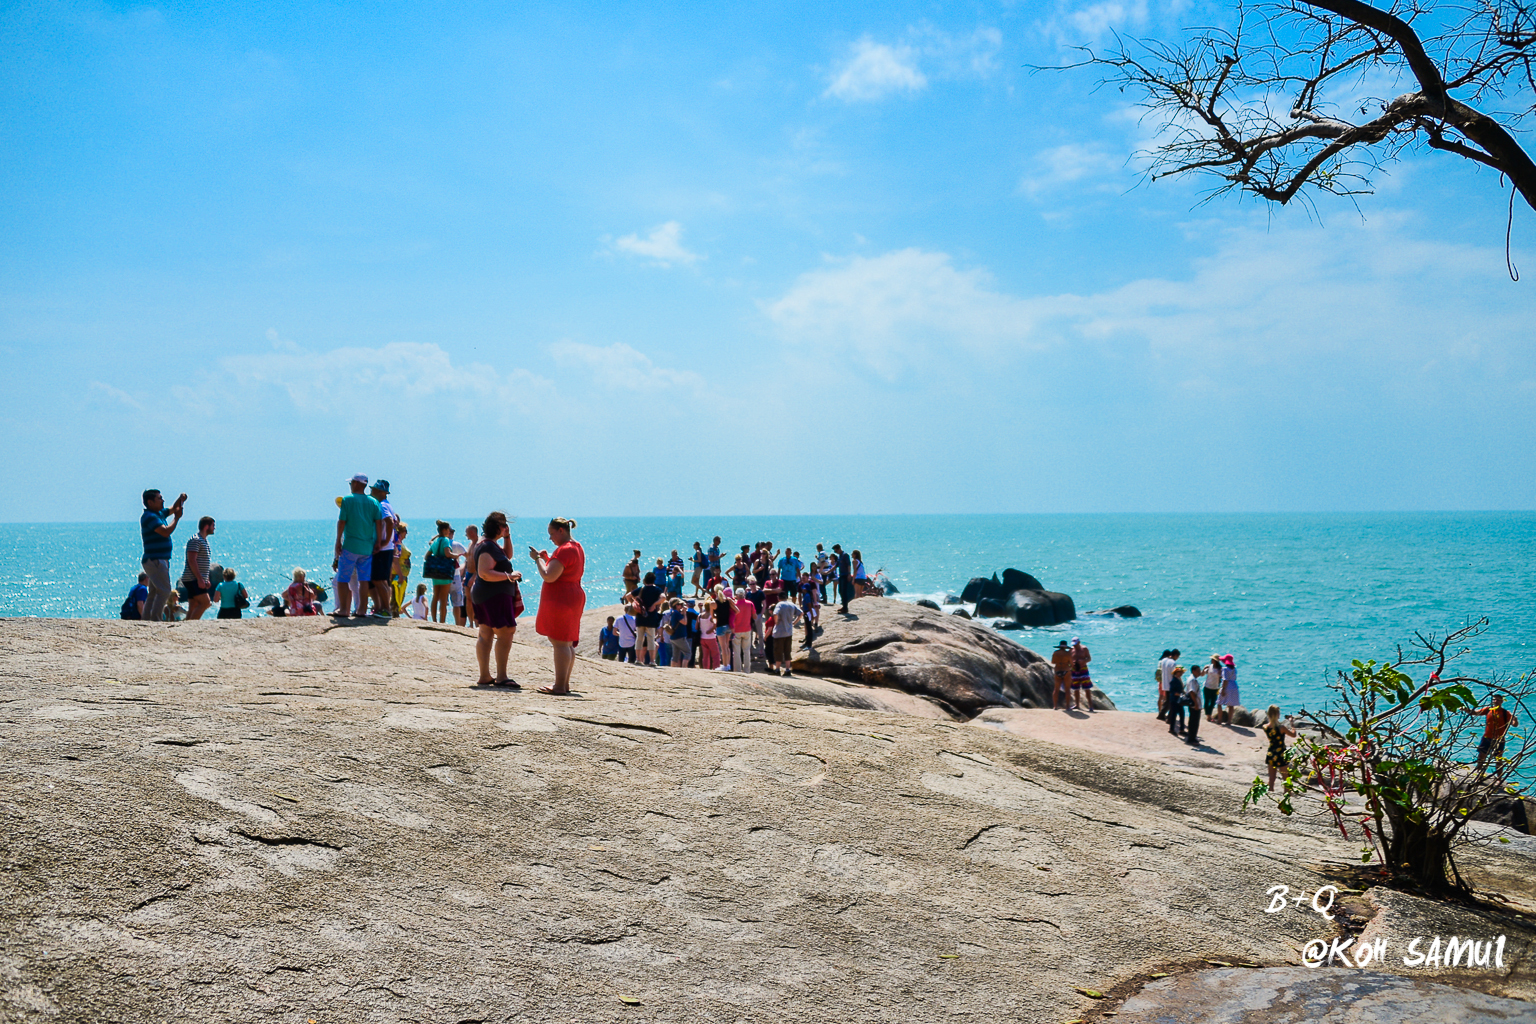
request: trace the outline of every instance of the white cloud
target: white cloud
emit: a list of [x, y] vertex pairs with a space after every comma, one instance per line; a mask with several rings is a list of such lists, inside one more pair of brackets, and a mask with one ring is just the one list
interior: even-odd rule
[[633, 234], [623, 236], [612, 242], [612, 249], [652, 261], [664, 267], [676, 264], [689, 265], [704, 258], [686, 249], [681, 243], [682, 226], [676, 221], [669, 221], [656, 227], [645, 237]]
[[[968, 35], [954, 35], [923, 24], [908, 29], [904, 41], [889, 44], [878, 42], [866, 35], [852, 43], [842, 60], [836, 64], [824, 95], [850, 102], [874, 101], [896, 93], [914, 94], [927, 88], [930, 79], [983, 78], [993, 73], [1002, 41], [1001, 33], [996, 28], [980, 27]], [[927, 73], [919, 66], [920, 62], [930, 67]]]
[[92, 380], [88, 386], [88, 391], [91, 396], [122, 405], [139, 412], [146, 412], [145, 407], [140, 401], [130, 394], [122, 390], [102, 382]]
[[782, 298], [763, 307], [767, 315], [789, 340], [848, 350], [863, 364], [888, 380], [927, 352], [957, 345], [970, 349], [993, 349], [1000, 345], [1028, 345], [1038, 314], [1032, 303], [994, 291], [987, 271], [956, 269], [947, 254], [909, 248], [870, 258], [854, 257], [802, 274]]
[[1082, 41], [1097, 40], [1112, 32], [1144, 26], [1148, 19], [1148, 6], [1146, 0], [1105, 0], [1066, 12], [1065, 20], [1075, 30]]
[[[294, 409], [303, 414], [355, 414], [362, 417], [398, 401], [440, 400], [461, 413], [490, 410], [497, 419], [509, 406], [527, 410], [553, 395], [551, 383], [521, 368], [504, 374], [485, 364], [455, 365], [448, 353], [435, 344], [393, 343], [376, 348], [346, 347], [319, 353], [278, 339], [273, 352], [224, 358], [218, 365], [238, 389], [277, 388], [286, 394]], [[192, 407], [207, 403], [212, 395], [181, 387], [177, 393]]]
[[[1502, 253], [1493, 249], [1422, 241], [1403, 217], [1378, 213], [1370, 222], [1272, 229], [1194, 224], [1188, 230], [1210, 240], [1212, 251], [1178, 278], [1146, 277], [1098, 293], [1019, 296], [1000, 291], [986, 269], [957, 267], [949, 254], [913, 249], [839, 260], [800, 275], [781, 297], [761, 307], [782, 337], [831, 364], [850, 364], [890, 381], [907, 373], [931, 382], [941, 375], [997, 375], [1019, 358], [1055, 353], [1071, 361], [1132, 358], [1176, 385], [1197, 379], [1225, 380], [1230, 388], [1273, 386], [1276, 374], [1299, 381], [1368, 379], [1375, 389], [1391, 378], [1407, 389], [1432, 388], [1449, 372], [1526, 379], [1533, 364], [1517, 343], [1525, 330], [1503, 293]], [[1467, 318], [1480, 301], [1487, 311]]]
[[626, 344], [618, 343], [603, 347], [567, 342], [562, 342], [551, 347], [551, 354], [557, 365], [586, 371], [591, 381], [603, 388], [653, 393], [660, 389], [701, 390], [704, 385], [703, 377], [691, 371], [680, 371], [657, 366], [647, 356]]
[[1029, 171], [1021, 178], [1019, 192], [1032, 196], [1087, 178], [1107, 177], [1123, 169], [1124, 162], [1111, 154], [1105, 146], [1098, 144], [1069, 143], [1043, 151], [1036, 156]]
[[825, 94], [848, 102], [871, 101], [896, 92], [915, 93], [927, 87], [927, 77], [916, 67], [917, 51], [909, 45], [892, 46], [875, 42], [866, 35], [854, 42], [848, 55], [836, 70]]

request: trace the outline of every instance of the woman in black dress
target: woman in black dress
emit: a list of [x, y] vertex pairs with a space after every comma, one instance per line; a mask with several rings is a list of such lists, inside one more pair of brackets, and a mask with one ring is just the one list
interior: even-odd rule
[[1289, 723], [1280, 721], [1280, 709], [1278, 705], [1271, 705], [1268, 710], [1267, 720], [1261, 728], [1268, 740], [1268, 746], [1265, 761], [1268, 772], [1268, 783], [1270, 790], [1274, 788], [1278, 772], [1285, 769], [1287, 762], [1285, 739], [1287, 735], [1293, 737], [1297, 736], [1297, 732]]

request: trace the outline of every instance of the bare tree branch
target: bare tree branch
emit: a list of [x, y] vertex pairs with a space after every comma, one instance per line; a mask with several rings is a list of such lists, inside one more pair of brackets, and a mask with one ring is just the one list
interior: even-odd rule
[[[1176, 43], [1116, 41], [1116, 49], [1102, 54], [1085, 49], [1088, 58], [1072, 67], [1091, 65], [1107, 71], [1107, 80], [1134, 96], [1158, 131], [1158, 141], [1145, 154], [1151, 179], [1198, 173], [1216, 177], [1215, 195], [1234, 190], [1285, 205], [1306, 190], [1349, 196], [1371, 192], [1373, 172], [1411, 149], [1444, 152], [1500, 172], [1531, 208], [1536, 210], [1536, 163], [1513, 132], [1536, 113], [1536, 0], [1469, 0], [1469, 6], [1398, 0], [1381, 7], [1358, 0], [1240, 0], [1231, 26], [1192, 30]], [[1360, 99], [1362, 84], [1397, 78], [1417, 86], [1392, 98]], [[1495, 115], [1482, 107], [1512, 102], [1516, 108]]]

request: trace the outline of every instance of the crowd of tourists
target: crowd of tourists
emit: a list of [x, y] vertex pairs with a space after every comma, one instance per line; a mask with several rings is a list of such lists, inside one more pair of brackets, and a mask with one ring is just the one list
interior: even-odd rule
[[638, 548], [623, 569], [622, 614], [609, 618], [599, 636], [599, 652], [604, 659], [657, 667], [687, 667], [728, 672], [751, 672], [755, 658], [780, 675], [789, 676], [796, 630], [803, 630], [802, 646], [812, 646], [825, 605], [836, 602], [840, 614], [847, 614], [849, 601], [877, 587], [864, 564], [862, 553], [834, 543], [829, 551], [819, 543], [808, 558], [789, 546], [777, 548], [772, 540], [743, 545], [727, 559], [717, 535], [707, 549], [697, 540], [687, 561], [673, 548], [669, 558], [655, 558], [653, 569], [642, 572], [642, 553]]

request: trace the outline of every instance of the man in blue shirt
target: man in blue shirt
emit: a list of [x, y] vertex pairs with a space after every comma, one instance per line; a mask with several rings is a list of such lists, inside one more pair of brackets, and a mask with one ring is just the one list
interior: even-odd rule
[[138, 578], [138, 583], [132, 588], [120, 610], [120, 618], [126, 620], [138, 620], [144, 617], [145, 602], [148, 596], [148, 588], [146, 584], [148, 577], [146, 573], [141, 573]]
[[144, 603], [143, 619], [160, 622], [163, 618], [165, 606], [172, 590], [169, 568], [173, 552], [172, 534], [183, 515], [186, 494], [182, 493], [167, 513], [163, 496], [157, 488], [143, 491], [142, 499], [145, 510], [141, 517], [141, 533], [143, 541], [142, 565], [147, 578], [148, 595]]
[[721, 537], [715, 536], [711, 546], [705, 553], [708, 559], [709, 567], [713, 576], [719, 576], [721, 564], [721, 553], [720, 549]]

